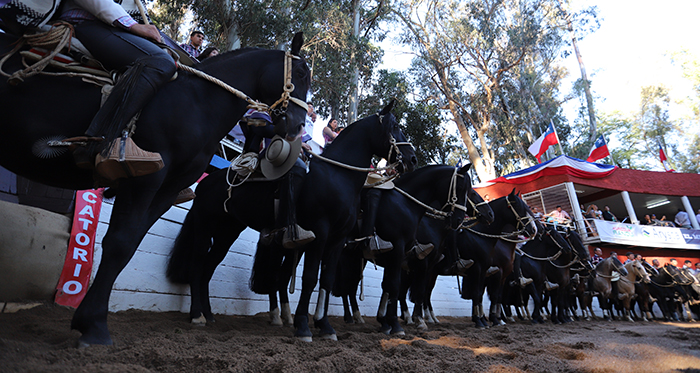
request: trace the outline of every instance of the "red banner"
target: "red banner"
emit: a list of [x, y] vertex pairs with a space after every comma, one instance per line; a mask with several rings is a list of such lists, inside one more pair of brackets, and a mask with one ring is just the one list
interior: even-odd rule
[[103, 189], [76, 191], [76, 204], [70, 240], [63, 270], [57, 288], [55, 302], [61, 305], [77, 308], [87, 292], [92, 270], [95, 239], [102, 201], [102, 195]]

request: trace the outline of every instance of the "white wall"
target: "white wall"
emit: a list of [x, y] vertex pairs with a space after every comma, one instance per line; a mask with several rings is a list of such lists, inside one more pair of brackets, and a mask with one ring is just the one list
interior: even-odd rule
[[[116, 280], [110, 299], [110, 311], [137, 309], [156, 311], [174, 311], [189, 312], [189, 287], [171, 284], [164, 276], [169, 252], [180, 229], [191, 203], [189, 202], [178, 206], [174, 206], [160, 218], [147, 234], [131, 261]], [[268, 311], [268, 303], [267, 296], [258, 295], [249, 290], [248, 284], [258, 233], [250, 229], [246, 229], [232, 246], [228, 255], [216, 271], [210, 285], [211, 300], [214, 313], [225, 314], [250, 315]], [[471, 302], [460, 299], [456, 279], [452, 277], [442, 277], [438, 281], [432, 297], [436, 315], [467, 316], [471, 315]], [[364, 288], [365, 300], [359, 303], [363, 315], [375, 316], [381, 291], [382, 268], [368, 263], [364, 273]], [[101, 244], [108, 227], [108, 223], [112, 210], [112, 200], [105, 200], [102, 207], [97, 233], [93, 277], [98, 267], [101, 256]], [[293, 312], [301, 290], [303, 262], [297, 270], [296, 289], [294, 294], [289, 294]], [[343, 312], [341, 298], [331, 297], [329, 315], [341, 316]], [[317, 297], [315, 293], [312, 299], [314, 305]], [[484, 306], [488, 307], [488, 299]]]

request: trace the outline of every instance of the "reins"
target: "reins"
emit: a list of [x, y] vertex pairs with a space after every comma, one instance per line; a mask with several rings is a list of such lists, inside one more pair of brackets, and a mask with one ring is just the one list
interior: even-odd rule
[[557, 253], [551, 256], [543, 258], [536, 257], [524, 251], [520, 248], [516, 248], [516, 250], [525, 256], [531, 259], [538, 261], [548, 261], [552, 265], [557, 268], [563, 269], [568, 268], [575, 264], [581, 262], [576, 254], [573, 260], [567, 264], [563, 265], [559, 265], [553, 262], [556, 260], [564, 253], [564, 247], [561, 246], [554, 236], [547, 232], [547, 236], [551, 239], [558, 248], [559, 249]]
[[[509, 208], [510, 208], [518, 222], [516, 228], [517, 230], [513, 232], [502, 233], [498, 235], [487, 234], [487, 233], [477, 231], [471, 228], [473, 225], [465, 228], [469, 231], [476, 234], [484, 237], [500, 239], [508, 242], [517, 243], [522, 243], [527, 242], [533, 239], [535, 237], [530, 237], [523, 239], [515, 239], [509, 238], [513, 236], [517, 237], [522, 233], [526, 233], [527, 226], [535, 219], [529, 215], [526, 217], [521, 217], [514, 208], [511, 203], [507, 196], [505, 198]], [[524, 219], [527, 223], [522, 223]], [[523, 229], [517, 229], [521, 227], [522, 225]]]
[[[463, 210], [466, 214], [466, 207], [461, 205], [457, 204], [458, 199], [457, 194], [457, 178], [460, 177], [464, 178], [464, 176], [458, 174], [458, 168], [455, 167], [451, 178], [448, 192], [447, 201], [440, 210], [434, 208], [417, 199], [405, 191], [397, 187], [394, 187], [398, 192], [420, 206], [426, 209], [426, 215], [434, 219], [443, 220], [449, 217], [453, 214], [455, 209]], [[444, 211], [446, 207], [451, 207], [449, 212]]]

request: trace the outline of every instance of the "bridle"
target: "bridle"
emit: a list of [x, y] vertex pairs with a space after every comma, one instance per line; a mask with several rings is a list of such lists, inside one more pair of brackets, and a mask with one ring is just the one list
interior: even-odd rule
[[465, 228], [473, 233], [486, 237], [490, 238], [494, 238], [501, 239], [505, 241], [516, 243], [521, 243], [529, 241], [535, 237], [528, 237], [522, 240], [518, 239], [513, 239], [509, 237], [517, 236], [516, 237], [527, 231], [527, 226], [531, 224], [535, 218], [528, 214], [526, 217], [521, 217], [513, 206], [507, 195], [505, 199], [517, 222], [516, 226], [516, 230], [513, 232], [503, 233], [499, 235], [493, 235], [477, 231], [471, 228], [473, 225]]
[[[443, 205], [441, 209], [436, 209], [424, 203], [398, 187], [393, 187], [397, 191], [422, 207], [426, 209], [426, 215], [434, 219], [443, 220], [451, 217], [456, 209], [464, 211], [466, 215], [467, 208], [465, 206], [458, 204], [458, 188], [457, 186], [458, 178], [464, 178], [464, 175], [458, 174], [458, 168], [455, 167], [450, 181], [450, 185], [448, 189], [447, 202]], [[445, 211], [448, 209], [449, 207], [449, 211]]]
[[580, 262], [580, 261], [577, 255], [575, 255], [573, 260], [569, 263], [565, 265], [559, 265], [553, 262], [558, 259], [566, 250], [549, 231], [544, 232], [549, 238], [559, 249], [557, 253], [551, 256], [545, 258], [535, 257], [524, 251], [520, 247], [515, 249], [522, 255], [534, 260], [541, 261], [547, 261], [555, 267], [560, 268], [569, 268], [574, 264]]
[[466, 200], [471, 206], [474, 212], [474, 216], [470, 216], [466, 214], [461, 226], [460, 225], [460, 229], [470, 228], [478, 224], [478, 220], [483, 214], [480, 212], [479, 207], [484, 205], [488, 205], [490, 203], [487, 201], [483, 201], [478, 203], [474, 203], [474, 201], [467, 196]]
[[285, 52], [284, 69], [284, 84], [283, 91], [280, 98], [276, 102], [269, 106], [266, 104], [253, 99], [241, 91], [214, 77], [200, 70], [184, 65], [178, 61], [176, 66], [180, 69], [191, 73], [199, 77], [218, 85], [241, 99], [245, 100], [248, 104], [247, 108], [269, 113], [269, 114], [277, 116], [286, 114], [287, 109], [290, 101], [308, 112], [308, 106], [306, 102], [290, 95], [296, 89], [292, 81], [292, 70], [293, 60], [299, 60], [302, 58], [289, 52]]
[[[614, 271], [616, 271], [621, 274], [622, 274], [620, 266], [618, 266], [615, 259], [609, 258], [607, 259], [609, 259]], [[615, 276], [610, 275], [606, 275], [601, 273], [596, 269], [600, 268], [600, 264], [595, 268], [596, 270], [596, 275], [605, 278], [612, 278]], [[619, 260], [616, 261], [619, 262]], [[622, 264], [621, 261], [620, 264]]]
[[[402, 154], [398, 146], [409, 146], [413, 148], [412, 144], [409, 142], [397, 142], [393, 135], [389, 131], [389, 141], [390, 145], [387, 157], [385, 159], [390, 160], [393, 153], [396, 153], [396, 161], [383, 167], [369, 168], [358, 167], [350, 165], [327, 158], [314, 152], [310, 152], [313, 157], [336, 166], [347, 169], [360, 172], [379, 172], [387, 170], [392, 170], [396, 171], [396, 167], [403, 162]], [[398, 177], [398, 172], [395, 172], [392, 177], [375, 184], [385, 183]], [[376, 114], [379, 120], [379, 122], [383, 124], [384, 115]]]

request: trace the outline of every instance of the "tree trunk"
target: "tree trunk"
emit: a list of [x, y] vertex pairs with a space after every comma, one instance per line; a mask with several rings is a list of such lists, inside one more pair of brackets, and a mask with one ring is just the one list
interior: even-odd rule
[[[359, 67], [356, 60], [357, 58], [353, 48], [351, 55], [351, 61], [353, 64], [353, 71], [350, 85], [351, 91], [349, 98], [348, 118], [346, 123], [350, 124], [355, 122], [357, 118], [359, 94], [358, 83], [359, 85]], [[359, 38], [360, 24], [360, 0], [353, 0], [353, 35], [356, 40]]]
[[567, 25], [568, 30], [571, 36], [572, 43], [581, 72], [581, 78], [583, 82], [584, 90], [586, 98], [589, 118], [589, 142], [594, 142], [597, 137], [597, 127], [593, 100], [588, 79], [582, 57], [577, 44], [577, 40], [573, 25], [571, 21], [571, 18], [567, 11], [562, 6], [561, 2], [558, 2], [559, 8], [564, 15]]

